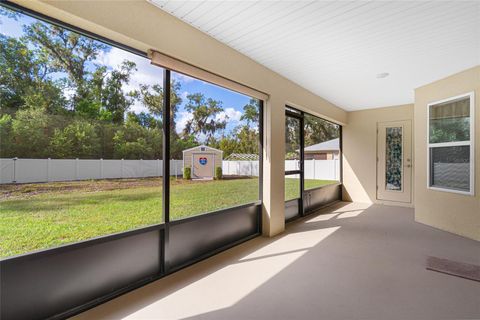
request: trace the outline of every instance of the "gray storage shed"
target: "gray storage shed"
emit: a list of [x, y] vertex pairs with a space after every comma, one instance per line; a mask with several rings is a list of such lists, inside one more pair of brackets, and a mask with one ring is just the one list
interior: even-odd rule
[[191, 175], [192, 179], [213, 179], [215, 175], [215, 167], [222, 167], [223, 151], [203, 145], [183, 150], [183, 168], [190, 167], [191, 169]]

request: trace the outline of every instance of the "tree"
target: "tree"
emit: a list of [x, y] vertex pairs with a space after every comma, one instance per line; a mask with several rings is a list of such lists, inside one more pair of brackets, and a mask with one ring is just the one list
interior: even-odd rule
[[223, 151], [223, 157], [226, 158], [233, 153], [240, 153], [237, 140], [236, 140], [234, 136], [224, 136], [217, 142], [213, 145], [211, 146], [213, 147]]
[[286, 154], [290, 153], [299, 154], [300, 144], [299, 146], [300, 138], [300, 130], [299, 121], [294, 118], [290, 117], [286, 117], [285, 128], [285, 142], [286, 140], [285, 150]]
[[[147, 108], [151, 114], [163, 120], [163, 102], [164, 92], [163, 88], [160, 84], [156, 84], [152, 85], [141, 84], [140, 89], [136, 92], [136, 96], [143, 104]], [[182, 102], [181, 93], [180, 95], [181, 85], [178, 81], [172, 80], [171, 84], [170, 93], [170, 130], [172, 134], [176, 134], [175, 127], [176, 129], [176, 117], [178, 109]]]
[[470, 117], [454, 117], [450, 118], [430, 119], [430, 127], [429, 137], [430, 143], [448, 142], [455, 141], [466, 141], [470, 140]]
[[14, 157], [13, 150], [15, 145], [12, 140], [12, 117], [8, 113], [4, 115], [0, 116], [0, 158]]
[[99, 139], [100, 143], [99, 150], [99, 157], [106, 159], [114, 159], [114, 138], [116, 134], [123, 126], [115, 125], [110, 122], [106, 121], [99, 121], [96, 126]]
[[305, 146], [308, 146], [320, 143], [326, 141], [334, 139], [339, 137], [339, 126], [332, 123], [322, 119], [309, 115], [305, 115], [304, 121], [305, 141]]
[[254, 154], [259, 154], [259, 138], [258, 131], [251, 129], [247, 126], [240, 126], [235, 131], [235, 135], [238, 141], [238, 149], [237, 153]]
[[[150, 85], [140, 84], [136, 90], [128, 92], [126, 88], [131, 87], [131, 79], [137, 68], [134, 62], [125, 60], [116, 68], [99, 64], [97, 57], [111, 49], [107, 45], [63, 28], [42, 22], [35, 22], [24, 26], [23, 37], [0, 36], [0, 98], [2, 102], [0, 112], [0, 134], [4, 136], [0, 143], [0, 152], [22, 157], [61, 157], [146, 158], [161, 158], [163, 111], [164, 89], [161, 84]], [[170, 118], [170, 152], [172, 157], [180, 158], [184, 149], [192, 147], [200, 142], [218, 146], [230, 152], [257, 153], [258, 145], [259, 100], [251, 99], [244, 107], [240, 125], [231, 132], [226, 130], [228, 118], [220, 101], [205, 97], [202, 93], [190, 94], [185, 108], [192, 116], [181, 134], [176, 132], [177, 114], [182, 104], [180, 81], [172, 80], [170, 94], [171, 109]], [[142, 112], [133, 112], [132, 105], [139, 101], [148, 109]], [[0, 10], [0, 17], [22, 17], [7, 10]]]
[[219, 139], [220, 140], [212, 145], [212, 146], [219, 149], [223, 151], [223, 155], [226, 159], [231, 153], [255, 154], [258, 155], [259, 151], [258, 139], [259, 139], [258, 133], [256, 130], [252, 129], [246, 125], [238, 125], [232, 132], [232, 133]]
[[143, 111], [139, 113], [129, 112], [127, 114], [127, 122], [134, 122], [138, 124], [143, 127], [148, 128], [154, 129], [156, 128], [161, 129], [161, 124], [149, 113], [143, 112]]
[[114, 157], [118, 159], [120, 158], [127, 159], [162, 159], [162, 133], [157, 129], [151, 129], [143, 127], [134, 121], [127, 121], [115, 134], [113, 138], [114, 148]]
[[38, 49], [38, 55], [48, 61], [49, 66], [54, 70], [58, 72], [65, 72], [68, 76], [68, 85], [74, 89], [73, 103], [74, 110], [78, 102], [88, 97], [87, 74], [88, 76], [87, 63], [95, 60], [101, 51], [105, 51], [107, 47], [105, 44], [58, 26], [48, 24], [41, 22], [37, 22], [24, 26], [24, 39], [29, 42]]
[[77, 119], [63, 129], [56, 128], [50, 141], [50, 150], [52, 155], [56, 158], [87, 158], [94, 159], [99, 157], [99, 150], [100, 142], [94, 125], [82, 119]]
[[62, 111], [65, 101], [59, 87], [48, 77], [52, 71], [44, 57], [38, 56], [35, 51], [30, 50], [26, 44], [14, 38], [4, 36], [0, 34], [0, 71], [0, 100], [2, 103], [0, 111], [2, 114], [8, 112], [12, 114], [17, 110], [23, 107], [27, 104], [37, 107], [41, 106], [53, 114]]
[[52, 126], [50, 125], [49, 118], [43, 109], [39, 108], [31, 108], [17, 111], [15, 119], [13, 119], [12, 124], [13, 139], [16, 147], [15, 153], [11, 156], [27, 158], [44, 158], [49, 157], [48, 153], [49, 141], [49, 136]]
[[105, 81], [101, 91], [102, 96], [101, 98], [102, 106], [111, 114], [113, 123], [123, 123], [125, 114], [133, 103], [134, 99], [135, 93], [131, 92], [124, 94], [123, 90], [123, 86], [129, 83], [132, 72], [137, 70], [135, 63], [127, 60], [124, 60], [118, 70], [113, 70], [110, 75]]
[[187, 95], [188, 102], [184, 109], [192, 114], [192, 119], [188, 120], [184, 129], [184, 135], [194, 135], [198, 138], [200, 134], [205, 136], [204, 142], [208, 143], [213, 142], [216, 133], [221, 130], [225, 129], [227, 124], [228, 116], [224, 116], [223, 118], [219, 117], [224, 110], [221, 101], [214, 100], [210, 98], [206, 99], [202, 93], [196, 93]]
[[259, 100], [255, 99], [252, 98], [243, 108], [243, 113], [240, 119], [241, 121], [245, 121], [247, 126], [258, 126], [259, 120], [259, 113], [260, 109]]
[[170, 141], [170, 153], [171, 159], [182, 159], [183, 155], [182, 151], [196, 146], [199, 144], [195, 141], [195, 137], [192, 135], [184, 136], [181, 138], [175, 138], [172, 134]]
[[[3, 16], [14, 19], [15, 21], [19, 19], [20, 13], [17, 12], [9, 9], [5, 7], [0, 6], [0, 17]], [[0, 18], [0, 25], [2, 25], [2, 21]]]

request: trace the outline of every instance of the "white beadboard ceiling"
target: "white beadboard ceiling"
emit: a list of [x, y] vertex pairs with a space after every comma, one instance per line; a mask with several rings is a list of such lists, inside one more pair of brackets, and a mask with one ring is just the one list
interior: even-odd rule
[[[172, 1], [150, 0], [157, 7], [193, 26], [316, 94], [349, 111], [411, 103], [414, 101], [414, 89], [455, 73], [480, 64], [480, 1], [447, 1], [443, 2], [401, 1], [258, 1]], [[386, 78], [376, 78], [380, 73], [390, 73]]]

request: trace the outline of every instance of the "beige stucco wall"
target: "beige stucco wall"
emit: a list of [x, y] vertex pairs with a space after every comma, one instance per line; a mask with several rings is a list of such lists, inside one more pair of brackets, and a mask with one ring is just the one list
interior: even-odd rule
[[[414, 130], [415, 134], [415, 156], [416, 172], [414, 181], [416, 193], [415, 210], [415, 220], [420, 222], [474, 239], [480, 240], [480, 149], [480, 66], [467, 70], [419, 88], [415, 90]], [[431, 190], [427, 188], [427, 104], [433, 102], [465, 93], [474, 91], [476, 104], [475, 109], [475, 169], [476, 173], [475, 196], [470, 196]]]
[[376, 175], [377, 137], [376, 129], [379, 122], [383, 122], [405, 120], [413, 120], [413, 104], [396, 106], [358, 111], [348, 112], [348, 124], [343, 127], [343, 164], [344, 200], [351, 201], [369, 203], [380, 203], [376, 199]]
[[13, 2], [46, 15], [143, 51], [153, 49], [269, 94], [270, 98], [266, 103], [264, 130], [264, 168], [263, 234], [271, 236], [279, 233], [284, 230], [284, 139], [284, 107], [286, 103], [341, 124], [346, 123], [347, 115], [345, 111], [266, 68], [245, 56], [143, 0], [93, 1], [78, 0], [62, 1], [13, 0]]

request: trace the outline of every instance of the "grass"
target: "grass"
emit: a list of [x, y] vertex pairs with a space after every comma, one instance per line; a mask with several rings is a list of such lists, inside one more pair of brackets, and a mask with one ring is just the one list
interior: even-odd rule
[[[133, 229], [162, 222], [162, 195], [161, 178], [146, 179], [104, 180], [73, 182], [1, 186], [0, 195], [0, 258], [88, 239], [95, 237]], [[258, 179], [228, 179], [217, 181], [188, 181], [171, 179], [171, 219], [177, 219], [252, 202], [258, 200]], [[286, 199], [296, 198], [299, 188], [297, 179], [286, 179]], [[306, 189], [332, 183], [332, 181], [316, 180], [306, 180]]]

